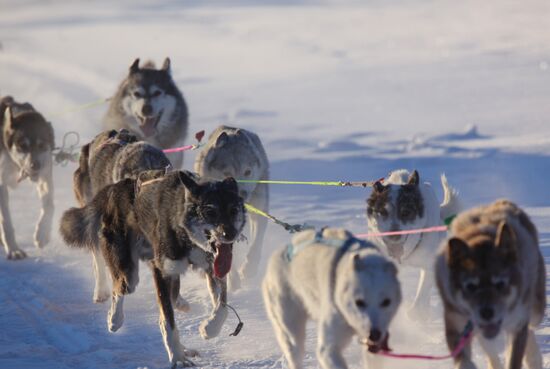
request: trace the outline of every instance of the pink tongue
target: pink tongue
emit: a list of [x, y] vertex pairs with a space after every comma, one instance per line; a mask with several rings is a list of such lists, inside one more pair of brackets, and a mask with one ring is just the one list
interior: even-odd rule
[[227, 275], [231, 268], [232, 258], [232, 244], [224, 244], [218, 243], [220, 244], [216, 244], [217, 250], [214, 261], [214, 273], [217, 277], [221, 279]]
[[139, 126], [145, 136], [148, 137], [153, 136], [155, 133], [155, 119], [153, 118], [147, 118], [143, 124]]

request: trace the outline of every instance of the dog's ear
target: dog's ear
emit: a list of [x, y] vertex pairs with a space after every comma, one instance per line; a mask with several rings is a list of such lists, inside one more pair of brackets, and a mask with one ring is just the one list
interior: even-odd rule
[[223, 187], [227, 190], [235, 193], [238, 194], [238, 185], [236, 181], [233, 177], [226, 177], [222, 182]]
[[133, 74], [139, 72], [139, 63], [140, 59], [138, 58], [137, 57], [131, 65], [129, 69], [129, 74]]
[[506, 221], [501, 221], [498, 227], [495, 239], [495, 245], [505, 258], [509, 261], [516, 261], [517, 257], [516, 236], [513, 230]]
[[11, 106], [7, 106], [4, 113], [4, 128], [5, 126], [6, 130], [10, 130], [12, 129], [13, 121], [12, 108]]
[[418, 185], [419, 183], [419, 175], [417, 170], [414, 170], [413, 173], [411, 173], [408, 179], [408, 180], [407, 184], [412, 185]]
[[359, 253], [355, 253], [353, 256], [352, 261], [354, 270], [361, 270], [362, 268], [362, 261]]
[[461, 239], [454, 237], [448, 240], [448, 245], [447, 262], [451, 269], [454, 269], [461, 266], [468, 258], [470, 251], [468, 245]]
[[381, 182], [380, 179], [373, 184], [373, 187], [374, 191], [380, 193], [384, 191], [384, 186]]
[[194, 179], [194, 178], [193, 174], [187, 171], [178, 171], [178, 175], [181, 182], [189, 192], [193, 196], [197, 196], [199, 193], [200, 187]]
[[163, 63], [162, 67], [162, 71], [164, 71], [168, 73], [169, 74], [171, 74], [171, 62], [169, 57], [166, 57]]
[[215, 147], [219, 148], [224, 146], [229, 141], [229, 137], [226, 132], [222, 132], [218, 137], [215, 144]]

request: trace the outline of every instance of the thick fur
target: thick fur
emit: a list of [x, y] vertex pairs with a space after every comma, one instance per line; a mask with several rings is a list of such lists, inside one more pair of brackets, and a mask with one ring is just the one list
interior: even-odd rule
[[[421, 182], [417, 171], [410, 173], [405, 170], [398, 170], [391, 173], [382, 183], [378, 182], [373, 186], [373, 190], [367, 201], [367, 218], [369, 232], [377, 233], [415, 229], [442, 225], [444, 220], [451, 215], [456, 215], [461, 208], [457, 192], [449, 186], [445, 176], [440, 177], [444, 193], [443, 203], [438, 204], [434, 190], [428, 182]], [[424, 319], [428, 317], [430, 295], [434, 282], [432, 266], [440, 243], [445, 237], [445, 233], [426, 233], [400, 236], [373, 237], [372, 241], [380, 246], [382, 250], [401, 264], [421, 268], [421, 273], [415, 300], [409, 311], [411, 317]]]
[[[142, 141], [125, 129], [119, 131], [113, 130], [101, 132], [89, 143], [82, 147], [79, 164], [73, 175], [73, 187], [76, 198], [81, 207], [87, 205], [100, 190], [109, 185], [126, 178], [136, 179], [142, 171], [157, 169], [164, 171], [170, 169], [170, 162], [160, 149]], [[75, 230], [78, 234], [67, 233], [67, 244], [77, 247], [86, 247], [92, 251], [95, 280], [95, 285], [93, 297], [93, 302], [104, 302], [109, 298], [110, 292], [107, 283], [104, 255], [99, 251], [98, 236], [83, 225], [91, 222], [95, 225], [98, 220], [93, 217], [95, 213], [84, 209], [70, 209], [74, 217], [66, 217], [68, 223], [60, 225], [70, 230]], [[87, 242], [81, 242], [74, 237], [84, 237]], [[94, 226], [92, 230], [98, 228]]]
[[41, 204], [41, 210], [34, 234], [34, 243], [36, 247], [41, 248], [49, 242], [51, 232], [54, 209], [53, 195], [54, 191], [52, 176], [52, 151], [55, 145], [52, 125], [28, 103], [17, 103], [10, 95], [0, 99], [0, 131], [2, 136], [0, 142], [0, 236], [8, 259], [16, 260], [26, 257], [26, 253], [17, 244], [9, 210], [9, 199], [8, 188], [14, 188], [21, 181], [28, 178], [36, 184]]
[[374, 245], [364, 248], [355, 249], [342, 253], [338, 247], [327, 244], [332, 240], [347, 240], [353, 237], [350, 233], [342, 229], [325, 229], [322, 234], [323, 240], [315, 240], [315, 231], [311, 230], [302, 232], [293, 237], [292, 244], [297, 247], [305, 242], [312, 242], [301, 248], [289, 261], [287, 248], [277, 252], [271, 256], [262, 286], [263, 296], [269, 319], [271, 320], [276, 336], [290, 369], [303, 368], [306, 321], [310, 319], [316, 320], [318, 328], [317, 355], [321, 369], [338, 369], [347, 368], [342, 352], [354, 336], [370, 341], [376, 346], [387, 344], [388, 327], [401, 302], [401, 292], [396, 269], [393, 263], [382, 255]]
[[[230, 177], [249, 180], [269, 180], [269, 163], [263, 146], [258, 136], [254, 133], [244, 129], [225, 126], [219, 126], [211, 135], [207, 144], [197, 156], [194, 169], [201, 177], [219, 179]], [[233, 268], [228, 280], [230, 289], [238, 289], [242, 280], [249, 279], [256, 276], [260, 264], [262, 245], [267, 225], [267, 218], [249, 212], [248, 219], [250, 234], [248, 241], [250, 246], [243, 263], [239, 269]], [[246, 183], [239, 183], [239, 193], [246, 202], [257, 208], [267, 212], [269, 205], [268, 186], [264, 184]]]
[[[487, 356], [490, 368], [495, 369], [503, 368], [493, 339], [502, 331], [508, 336], [507, 369], [520, 369], [523, 363], [528, 369], [542, 369], [542, 357], [533, 331], [543, 320], [546, 303], [545, 282], [546, 274], [544, 261], [539, 247], [537, 230], [526, 214], [516, 205], [506, 200], [499, 200], [492, 204], [472, 209], [461, 214], [453, 221], [449, 237], [443, 244], [436, 262], [436, 272], [437, 284], [443, 301], [446, 336], [449, 348], [453, 349], [458, 343], [462, 329], [468, 320], [473, 321], [478, 339]], [[456, 359], [456, 368], [471, 369], [476, 367], [471, 360], [471, 350], [469, 346]]]
[[[161, 69], [157, 70], [151, 61], [140, 67], [138, 58], [131, 65], [127, 76], [120, 84], [117, 91], [110, 101], [110, 105], [104, 120], [104, 128], [109, 129], [127, 129], [141, 140], [163, 149], [177, 147], [183, 145], [187, 134], [188, 126], [188, 109], [182, 94], [177, 87], [171, 75], [170, 59], [166, 58]], [[175, 169], [181, 169], [183, 162], [183, 153], [167, 154]]]
[[123, 310], [124, 295], [133, 292], [138, 282], [139, 259], [148, 260], [153, 273], [160, 312], [159, 324], [170, 362], [174, 365], [181, 363], [186, 367], [194, 364], [187, 358], [197, 353], [183, 347], [180, 342], [174, 316], [174, 305], [178, 305], [179, 276], [185, 273], [190, 266], [205, 272], [213, 305], [212, 314], [200, 325], [200, 332], [204, 339], [218, 336], [227, 315], [226, 277], [217, 277], [215, 270], [215, 261], [221, 247], [230, 247], [243, 230], [245, 219], [244, 201], [239, 196], [236, 182], [231, 178], [221, 181], [207, 181], [200, 183], [188, 172], [174, 172], [166, 174], [161, 170], [142, 172], [137, 180], [126, 179], [101, 189], [90, 203], [81, 209], [71, 209], [63, 214], [60, 231], [67, 243], [91, 246], [96, 242], [93, 235], [98, 235], [100, 246], [113, 280], [112, 304], [108, 317], [109, 330], [116, 331], [122, 326], [124, 317]]

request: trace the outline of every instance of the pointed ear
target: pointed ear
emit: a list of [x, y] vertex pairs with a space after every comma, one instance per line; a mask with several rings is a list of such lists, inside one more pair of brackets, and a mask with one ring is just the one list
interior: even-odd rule
[[218, 148], [223, 146], [229, 141], [229, 137], [226, 132], [222, 132], [218, 137], [215, 144], [215, 147], [219, 147]]
[[166, 57], [162, 66], [162, 70], [168, 73], [169, 74], [171, 74], [171, 63], [170, 58]]
[[412, 185], [418, 185], [419, 183], [419, 175], [417, 170], [414, 170], [413, 173], [411, 173], [408, 179], [408, 180], [407, 184]]
[[4, 116], [4, 122], [5, 126], [8, 130], [12, 128], [13, 121], [12, 110], [11, 106], [9, 106], [5, 109]]
[[501, 221], [499, 225], [497, 231], [495, 239], [495, 245], [510, 261], [515, 260], [517, 255], [516, 238], [515, 234], [513, 230], [505, 221]]
[[227, 177], [222, 181], [223, 187], [229, 191], [230, 191], [234, 192], [238, 194], [238, 185], [236, 181], [233, 177]]
[[380, 181], [376, 181], [373, 186], [374, 191], [377, 192], [383, 192], [384, 190], [384, 186]]
[[458, 238], [454, 237], [448, 240], [448, 245], [447, 262], [450, 267], [453, 268], [460, 265], [468, 256], [470, 252], [468, 245], [462, 240]]
[[360, 270], [362, 267], [361, 258], [359, 254], [357, 253], [355, 253], [352, 259], [353, 265], [354, 270]]
[[132, 74], [137, 73], [139, 70], [139, 63], [140, 59], [138, 58], [136, 58], [132, 64], [129, 69], [129, 73]]
[[180, 181], [191, 194], [192, 196], [196, 196], [199, 192], [200, 187], [199, 186], [194, 179], [192, 174], [190, 172], [186, 171], [179, 171], [178, 174]]

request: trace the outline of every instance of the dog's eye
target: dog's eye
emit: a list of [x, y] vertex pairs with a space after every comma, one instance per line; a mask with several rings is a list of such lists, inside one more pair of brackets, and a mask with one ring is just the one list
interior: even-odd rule
[[247, 177], [251, 175], [251, 171], [252, 170], [249, 169], [245, 170], [244, 175], [245, 176]]
[[507, 286], [507, 280], [506, 280], [502, 278], [494, 278], [492, 281], [493, 286], [498, 290], [500, 291], [504, 290]]
[[214, 219], [217, 217], [218, 213], [216, 209], [212, 208], [207, 208], [202, 210], [202, 214], [204, 218], [209, 219]]
[[143, 96], [139, 91], [135, 91], [133, 94], [134, 97], [138, 99], [143, 97]]
[[231, 207], [229, 211], [230, 216], [236, 216], [238, 214], [239, 210], [240, 209], [236, 206], [232, 207]]
[[390, 306], [391, 302], [392, 301], [388, 298], [387, 298], [383, 300], [380, 305], [381, 307], [385, 308], [389, 306]]
[[17, 150], [21, 152], [25, 152], [29, 150], [29, 144], [25, 142], [18, 143]]
[[356, 299], [355, 302], [356, 306], [361, 309], [365, 309], [367, 306], [366, 302], [364, 300], [360, 299]]
[[411, 214], [411, 210], [410, 212], [408, 209], [404, 209], [400, 211], [401, 218], [409, 218]]
[[474, 293], [478, 288], [478, 284], [475, 282], [469, 281], [471, 282], [466, 282], [464, 286], [465, 290], [469, 292], [470, 293]]
[[161, 95], [161, 91], [159, 90], [155, 90], [157, 91], [154, 91], [152, 95], [153, 97], [157, 97]]

